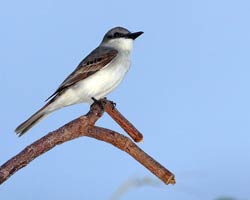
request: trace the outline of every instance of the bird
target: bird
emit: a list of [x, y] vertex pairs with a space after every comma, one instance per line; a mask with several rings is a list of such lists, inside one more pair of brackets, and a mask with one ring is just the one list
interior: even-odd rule
[[136, 32], [131, 32], [127, 29], [122, 27], [114, 27], [105, 34], [99, 46], [93, 50], [90, 54], [83, 59], [72, 73], [63, 81], [52, 95], [46, 100], [47, 102], [43, 107], [36, 112], [29, 118], [18, 126], [15, 131], [18, 136], [21, 136], [34, 126], [36, 124], [54, 111], [67, 106], [80, 103], [87, 103], [91, 105], [94, 101], [105, 97], [119, 85], [127, 73], [131, 65], [130, 56], [134, 40], [142, 34], [142, 31]]

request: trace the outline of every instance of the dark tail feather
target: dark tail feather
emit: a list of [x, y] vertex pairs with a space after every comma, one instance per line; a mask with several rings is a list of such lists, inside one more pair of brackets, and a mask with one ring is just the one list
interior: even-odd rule
[[45, 117], [50, 113], [48, 113], [46, 112], [45, 107], [47, 106], [45, 106], [42, 108], [34, 114], [28, 119], [17, 127], [15, 130], [16, 134], [20, 137], [21, 136], [36, 124]]

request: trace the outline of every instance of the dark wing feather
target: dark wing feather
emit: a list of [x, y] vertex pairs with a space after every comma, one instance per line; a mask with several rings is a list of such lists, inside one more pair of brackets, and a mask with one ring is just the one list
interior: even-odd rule
[[52, 97], [63, 91], [70, 86], [75, 84], [100, 70], [104, 67], [110, 62], [111, 62], [113, 58], [117, 56], [118, 51], [112, 48], [104, 47], [98, 47], [90, 53], [77, 67], [62, 83], [59, 87], [46, 101]]

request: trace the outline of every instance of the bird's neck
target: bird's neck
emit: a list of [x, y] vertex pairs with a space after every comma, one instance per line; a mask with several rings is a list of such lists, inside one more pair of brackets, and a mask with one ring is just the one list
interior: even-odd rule
[[131, 52], [133, 45], [133, 40], [131, 39], [118, 38], [120, 39], [111, 40], [107, 42], [104, 44], [103, 44], [104, 46], [113, 48], [121, 52], [125, 52], [129, 54]]

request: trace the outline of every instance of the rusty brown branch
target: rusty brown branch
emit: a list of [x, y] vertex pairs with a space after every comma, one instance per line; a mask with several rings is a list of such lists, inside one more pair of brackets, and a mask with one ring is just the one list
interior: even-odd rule
[[139, 142], [143, 140], [143, 136], [128, 120], [115, 108], [111, 102], [106, 100], [106, 99], [101, 100], [104, 101], [104, 106], [105, 112], [106, 112], [122, 127], [130, 136], [135, 142]]
[[[28, 164], [33, 160], [42, 154], [48, 151], [57, 145], [73, 139], [75, 139], [81, 136], [86, 136], [98, 139], [109, 143], [126, 152], [157, 176], [166, 184], [174, 184], [175, 182], [174, 175], [143, 151], [135, 144], [128, 138], [114, 131], [94, 126], [95, 122], [102, 116], [103, 112], [101, 108], [98, 104], [94, 104], [90, 110], [87, 114], [72, 121], [58, 129], [50, 133], [28, 146], [22, 151], [18, 154], [12, 158], [0, 167], [0, 184], [7, 180], [13, 174], [20, 169], [24, 167]], [[129, 133], [134, 128], [127, 128], [121, 127]], [[112, 102], [105, 100], [107, 104], [106, 105], [110, 106]], [[129, 125], [125, 122], [120, 124], [121, 126], [125, 126]], [[105, 106], [105, 112], [107, 107]]]

